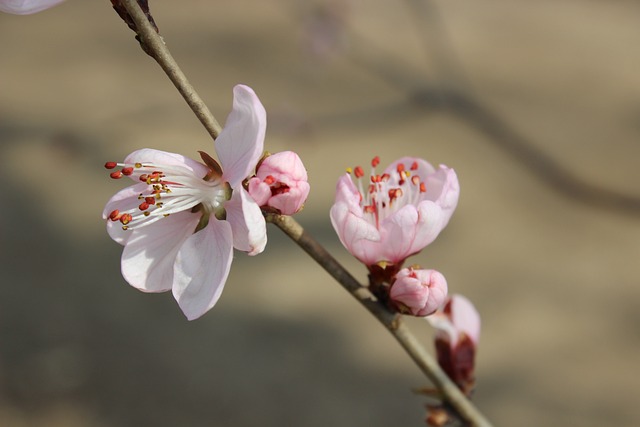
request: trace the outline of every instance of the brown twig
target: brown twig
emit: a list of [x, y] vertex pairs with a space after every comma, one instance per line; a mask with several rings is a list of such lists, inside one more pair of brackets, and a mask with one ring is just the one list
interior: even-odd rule
[[157, 31], [157, 27], [149, 21], [149, 19], [136, 0], [121, 0], [120, 2], [129, 14], [131, 19], [135, 25], [135, 30], [144, 51], [152, 57], [162, 68], [178, 90], [194, 113], [215, 141], [222, 128], [203, 101], [189, 82], [177, 63], [166, 46], [162, 38]]
[[267, 214], [266, 219], [280, 229], [306, 252], [357, 300], [389, 331], [421, 370], [441, 393], [444, 399], [456, 412], [461, 418], [472, 426], [485, 427], [491, 427], [490, 423], [464, 395], [439, 366], [437, 362], [424, 348], [402, 321], [401, 316], [388, 310], [384, 305], [375, 300], [371, 294], [329, 253], [291, 217], [273, 214]]

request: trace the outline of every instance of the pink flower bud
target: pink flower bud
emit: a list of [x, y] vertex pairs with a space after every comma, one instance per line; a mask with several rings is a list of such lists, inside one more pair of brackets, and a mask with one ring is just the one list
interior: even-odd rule
[[437, 331], [435, 342], [438, 361], [441, 367], [467, 396], [471, 392], [475, 383], [474, 373], [475, 355], [480, 333], [480, 316], [471, 302], [466, 298], [460, 295], [452, 295], [438, 312], [427, 319]]
[[13, 14], [24, 15], [36, 13], [54, 6], [65, 0], [0, 0], [0, 11]]
[[285, 215], [292, 215], [301, 209], [310, 191], [310, 187], [307, 181], [307, 172], [301, 160], [297, 154], [291, 151], [286, 151], [273, 154], [265, 158], [256, 171], [256, 176], [250, 179], [248, 183], [248, 192], [260, 207], [267, 207], [272, 208]]
[[390, 289], [389, 295], [392, 302], [400, 312], [417, 316], [426, 316], [435, 312], [438, 307], [442, 305], [447, 295], [447, 283], [443, 275], [437, 271], [421, 269], [404, 268], [397, 273], [395, 281]]

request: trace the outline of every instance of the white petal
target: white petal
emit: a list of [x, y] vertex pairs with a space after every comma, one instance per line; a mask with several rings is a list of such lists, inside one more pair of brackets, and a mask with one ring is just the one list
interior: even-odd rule
[[260, 101], [252, 89], [243, 85], [236, 85], [234, 89], [234, 95], [233, 108], [227, 119], [225, 126], [215, 142], [215, 147], [223, 169], [223, 179], [228, 182], [235, 189], [245, 178], [252, 174], [257, 163], [263, 153], [264, 141], [266, 129], [266, 112]]
[[231, 225], [233, 232], [233, 244], [236, 249], [246, 252], [250, 255], [255, 255], [261, 253], [264, 249], [267, 243], [266, 222], [258, 205], [251, 197], [248, 192], [241, 187], [233, 191], [232, 199], [225, 203], [226, 219]]
[[36, 13], [56, 5], [65, 0], [0, 0], [0, 11], [8, 13], [23, 15]]
[[126, 243], [122, 256], [122, 273], [125, 279], [133, 286], [145, 292], [161, 292], [171, 289], [173, 281], [173, 271], [176, 255], [186, 239], [192, 234], [199, 221], [200, 215], [185, 212], [181, 212], [169, 216], [149, 225], [137, 229], [127, 230], [131, 235]]
[[173, 294], [183, 312], [189, 320], [193, 320], [201, 316], [214, 306], [221, 294], [230, 270], [233, 252], [231, 225], [226, 221], [219, 221], [215, 217], [211, 217], [207, 226], [191, 236], [185, 241], [177, 255], [174, 270]]
[[208, 167], [201, 163], [187, 157], [179, 154], [152, 149], [144, 148], [133, 152], [125, 158], [125, 163], [131, 164], [140, 163], [151, 163], [158, 166], [160, 168], [164, 165], [182, 167], [192, 172], [195, 177], [202, 178], [209, 172]]

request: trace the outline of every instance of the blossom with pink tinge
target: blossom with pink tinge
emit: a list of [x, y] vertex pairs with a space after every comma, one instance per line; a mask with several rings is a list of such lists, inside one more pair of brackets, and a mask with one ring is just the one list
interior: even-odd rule
[[0, 0], [0, 11], [13, 14], [24, 15], [36, 13], [52, 7], [64, 1], [65, 0]]
[[268, 155], [259, 165], [255, 176], [248, 181], [248, 192], [262, 208], [271, 208], [284, 215], [291, 215], [301, 210], [310, 190], [310, 186], [307, 179], [307, 172], [301, 160], [297, 154], [291, 151], [287, 151]]
[[442, 165], [437, 169], [421, 158], [405, 157], [394, 162], [381, 174], [375, 173], [375, 168], [379, 163], [379, 158], [375, 157], [372, 163], [373, 170], [368, 178], [364, 178], [364, 170], [359, 166], [352, 172], [359, 183], [356, 187], [349, 173], [341, 177], [337, 185], [335, 200], [330, 213], [332, 224], [345, 248], [358, 259], [371, 268], [375, 264], [395, 264], [398, 270], [407, 257], [417, 253], [434, 241], [447, 224], [457, 205], [460, 190], [457, 177], [454, 170]]
[[437, 271], [433, 270], [404, 268], [397, 273], [395, 281], [390, 288], [389, 295], [391, 301], [398, 311], [405, 314], [410, 314], [416, 316], [427, 316], [435, 312], [443, 303], [447, 295], [447, 282], [443, 275]]
[[441, 367], [467, 396], [472, 390], [475, 383], [474, 373], [475, 355], [479, 340], [481, 323], [479, 314], [471, 302], [462, 295], [454, 294], [448, 298], [444, 305], [433, 315], [426, 318], [437, 331], [435, 342], [438, 361]]
[[130, 177], [138, 183], [120, 191], [110, 199], [104, 210], [103, 216], [107, 221], [107, 230], [112, 239], [124, 246], [121, 265], [124, 278], [133, 286], [145, 292], [162, 292], [171, 290], [181, 309], [189, 320], [200, 317], [218, 301], [229, 273], [233, 255], [233, 248], [255, 255], [263, 251], [266, 244], [266, 223], [259, 207], [243, 187], [243, 182], [254, 170], [262, 154], [266, 127], [266, 112], [253, 90], [247, 86], [239, 85], [234, 88], [233, 108], [215, 144], [220, 164], [208, 155], [201, 152], [204, 164], [178, 154], [143, 148], [128, 155], [123, 163], [108, 162], [105, 167], [116, 170], [110, 174], [112, 178]]

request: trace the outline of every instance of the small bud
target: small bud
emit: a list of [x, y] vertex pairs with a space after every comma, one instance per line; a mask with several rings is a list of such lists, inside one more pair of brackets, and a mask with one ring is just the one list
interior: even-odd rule
[[248, 192], [259, 205], [264, 208], [271, 208], [284, 215], [291, 215], [301, 210], [310, 190], [305, 167], [297, 154], [289, 151], [274, 154], [267, 157], [260, 163], [255, 177], [251, 178], [248, 183]]
[[473, 389], [475, 382], [474, 374], [475, 356], [480, 334], [480, 316], [471, 302], [466, 298], [460, 295], [452, 295], [441, 308], [434, 315], [427, 318], [431, 324], [437, 331], [435, 342], [438, 362], [441, 367], [465, 394], [469, 395]]
[[389, 296], [392, 303], [399, 312], [416, 316], [427, 316], [435, 312], [438, 307], [442, 305], [447, 295], [447, 284], [446, 280], [442, 274], [434, 270], [404, 268], [397, 273], [396, 278], [390, 289]]

